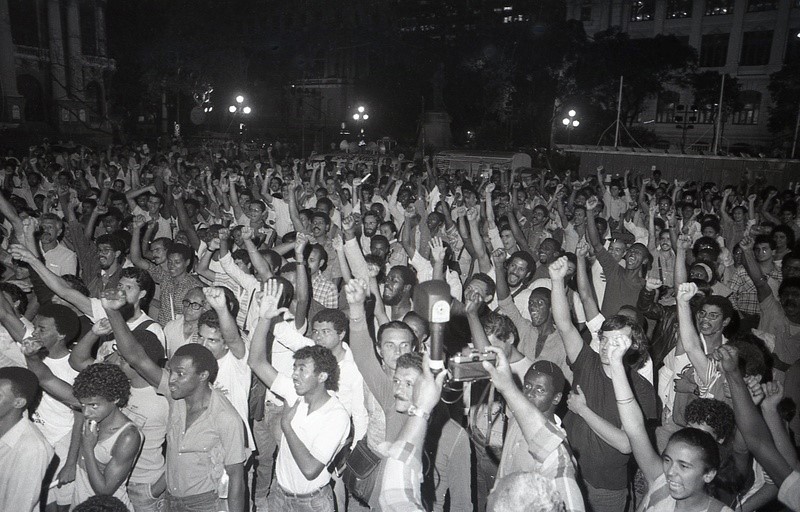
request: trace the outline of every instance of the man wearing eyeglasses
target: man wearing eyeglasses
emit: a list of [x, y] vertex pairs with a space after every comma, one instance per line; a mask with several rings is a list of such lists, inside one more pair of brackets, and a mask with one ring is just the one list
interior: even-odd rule
[[177, 315], [175, 319], [169, 321], [164, 327], [164, 331], [166, 342], [167, 355], [169, 356], [181, 346], [188, 343], [197, 342], [198, 332], [199, 328], [198, 321], [202, 314], [209, 309], [202, 287], [197, 287], [187, 292], [182, 302], [183, 312]]

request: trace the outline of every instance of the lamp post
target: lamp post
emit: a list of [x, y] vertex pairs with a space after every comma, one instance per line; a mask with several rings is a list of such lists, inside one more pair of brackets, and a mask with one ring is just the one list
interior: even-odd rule
[[[245, 104], [245, 98], [242, 94], [235, 97], [235, 104], [233, 104], [228, 107], [228, 111], [233, 115], [232, 123], [235, 119], [237, 115], [241, 115], [246, 116], [252, 113], [252, 108], [248, 105]], [[238, 151], [240, 154], [241, 150], [242, 140], [245, 127], [245, 123], [242, 121], [239, 122], [239, 140]]]
[[366, 145], [365, 138], [365, 130], [362, 124], [367, 121], [370, 117], [366, 110], [365, 106], [358, 106], [356, 110], [352, 117], [356, 122], [359, 129], [359, 146], [363, 146]]
[[568, 134], [568, 144], [571, 144], [571, 131], [576, 128], [580, 125], [580, 120], [576, 119], [577, 113], [574, 109], [568, 110], [567, 117], [562, 118], [562, 123], [567, 130]]

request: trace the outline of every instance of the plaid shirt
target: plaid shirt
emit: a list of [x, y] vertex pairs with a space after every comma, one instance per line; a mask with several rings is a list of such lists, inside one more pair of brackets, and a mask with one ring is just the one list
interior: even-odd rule
[[[529, 439], [525, 438], [515, 417], [511, 423], [504, 442], [504, 447], [496, 479], [498, 481], [505, 476], [518, 471], [538, 473], [547, 478], [552, 479], [553, 484], [563, 500], [567, 512], [585, 512], [583, 497], [576, 480], [576, 464], [567, 443], [566, 434], [560, 426], [549, 421], [539, 429], [536, 434]], [[560, 422], [556, 416], [556, 421]]]
[[337, 289], [333, 282], [322, 273], [317, 273], [312, 279], [312, 289], [313, 299], [320, 303], [324, 308], [338, 309], [338, 304], [339, 294]]
[[[760, 314], [760, 309], [757, 290], [755, 285], [748, 275], [744, 267], [742, 266], [738, 268], [731, 281], [730, 287], [732, 292], [730, 299], [735, 309], [743, 314], [752, 315]], [[767, 274], [768, 283], [773, 290], [773, 294], [777, 295], [777, 289], [782, 279], [782, 271], [776, 267], [771, 272]]]
[[415, 446], [411, 443], [396, 442], [388, 446], [388, 458], [383, 459], [384, 469], [383, 477], [380, 487], [379, 503], [382, 511], [387, 512], [423, 512], [420, 485], [423, 473], [421, 461], [413, 456]]

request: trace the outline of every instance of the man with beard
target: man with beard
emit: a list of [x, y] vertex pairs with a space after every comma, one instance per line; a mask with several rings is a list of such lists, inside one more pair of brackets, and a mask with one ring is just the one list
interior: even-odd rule
[[68, 274], [73, 275], [77, 275], [77, 257], [75, 253], [60, 242], [60, 238], [63, 233], [63, 221], [54, 214], [46, 214], [41, 217], [40, 224], [40, 236], [39, 240], [42, 254], [49, 269], [55, 274], [60, 276]]
[[360, 239], [360, 243], [362, 250], [366, 251], [368, 248], [371, 252], [371, 240], [373, 236], [375, 236], [378, 230], [380, 220], [376, 212], [369, 209], [364, 215], [362, 219], [362, 235]]
[[383, 302], [387, 306], [389, 310], [387, 314], [391, 320], [398, 320], [403, 318], [412, 308], [412, 304], [411, 300], [414, 287], [417, 283], [415, 274], [411, 268], [407, 266], [395, 266], [387, 274], [382, 295]]
[[221, 392], [211, 387], [218, 373], [218, 365], [212, 353], [200, 344], [192, 343], [180, 347], [170, 360], [169, 370], [161, 368], [149, 358], [143, 347], [136, 340], [119, 311], [128, 302], [123, 293], [117, 291], [102, 299], [102, 304], [114, 332], [119, 353], [144, 379], [169, 401], [169, 417], [167, 425], [166, 472], [166, 510], [183, 510], [188, 509], [213, 512], [224, 506], [218, 492], [223, 474], [229, 477], [227, 505], [231, 512], [244, 512], [245, 506], [244, 463], [250, 454], [245, 442], [243, 422], [234, 408]]
[[786, 371], [800, 359], [800, 278], [794, 277], [783, 279], [778, 291], [777, 300], [767, 278], [752, 249], [752, 241], [744, 238], [742, 245], [744, 256], [744, 265], [749, 277], [755, 285], [758, 295], [761, 316], [758, 329], [763, 332], [772, 334], [775, 338], [775, 347], [773, 351], [773, 379], [782, 380]]
[[[118, 309], [125, 319], [130, 330], [136, 333], [139, 339], [146, 337], [151, 341], [157, 341], [163, 348], [165, 344], [165, 337], [162, 327], [143, 311], [141, 307], [146, 307], [153, 294], [153, 281], [147, 271], [133, 267], [121, 269], [118, 286], [118, 290], [125, 294], [126, 303]], [[106, 317], [100, 299], [87, 297], [62, 278], [49, 271], [33, 254], [19, 246], [14, 246], [12, 250], [15, 257], [29, 264], [33, 270], [39, 274], [45, 284], [57, 295], [74, 306], [80, 313], [84, 314], [95, 324]], [[98, 350], [97, 359], [101, 360], [106, 356], [113, 352], [113, 341], [106, 340]], [[73, 365], [81, 369], [86, 365], [77, 360]], [[94, 335], [90, 332], [88, 336]]]
[[[306, 229], [300, 216], [300, 212], [298, 208], [296, 194], [292, 191], [289, 195], [289, 208], [290, 214], [295, 230], [299, 233], [304, 233], [313, 237], [314, 242], [322, 245], [330, 258], [327, 263], [327, 267], [324, 273], [326, 277], [332, 280], [337, 286], [342, 277], [341, 268], [338, 261], [338, 257], [332, 243], [330, 234], [331, 226], [331, 218], [326, 214], [320, 211], [312, 212], [309, 227]], [[302, 185], [298, 185], [298, 189], [302, 187]]]
[[100, 235], [94, 243], [83, 233], [83, 226], [76, 221], [72, 221], [69, 227], [73, 247], [76, 253], [84, 282], [89, 290], [92, 297], [99, 297], [104, 290], [111, 289], [116, 289], [119, 281], [125, 252], [125, 242], [119, 237], [112, 234]]
[[625, 254], [626, 268], [622, 268], [617, 261], [604, 246], [596, 225], [594, 209], [597, 205], [597, 199], [593, 197], [587, 203], [587, 231], [590, 243], [602, 268], [606, 278], [606, 286], [601, 308], [601, 312], [606, 319], [616, 315], [620, 308], [633, 300], [645, 285], [645, 275], [651, 261], [652, 257], [646, 247], [639, 243], [633, 244]]

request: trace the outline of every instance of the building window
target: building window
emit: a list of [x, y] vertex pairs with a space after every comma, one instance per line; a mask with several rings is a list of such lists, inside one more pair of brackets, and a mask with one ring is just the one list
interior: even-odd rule
[[654, 19], [655, 9], [655, 0], [633, 0], [631, 7], [631, 15], [630, 20], [633, 22], [646, 21], [650, 21]]
[[99, 55], [99, 47], [98, 49], [95, 3], [91, 1], [82, 3], [81, 2], [79, 11], [80, 23], [81, 48], [84, 55]]
[[699, 64], [702, 67], [720, 67], [725, 65], [727, 56], [728, 48], [729, 34], [707, 34], [702, 36]]
[[740, 101], [743, 105], [740, 109], [733, 113], [732, 118], [732, 124], [749, 125], [753, 125], [758, 124], [761, 99], [761, 93], [756, 91], [748, 90], [740, 92]]
[[771, 31], [756, 31], [752, 32], [744, 32], [740, 61], [740, 65], [748, 66], [765, 65], [769, 63], [773, 32]]
[[27, 46], [38, 47], [39, 43], [36, 3], [29, 0], [9, 0], [8, 5], [9, 13], [11, 24], [12, 39], [14, 44]]
[[734, 9], [734, 0], [706, 0], [706, 7], [705, 16], [711, 16], [732, 14]]
[[580, 14], [580, 21], [584, 22], [588, 22], [592, 20], [592, 1], [585, 1], [581, 3]]
[[680, 99], [679, 94], [673, 91], [666, 91], [658, 95], [656, 118], [656, 123], [671, 123], [675, 122], [676, 107]]
[[755, 12], [773, 10], [777, 10], [777, 0], [748, 0], [748, 12]]
[[667, 5], [667, 10], [666, 15], [667, 19], [678, 19], [691, 17], [692, 13], [692, 0], [668, 0]]

